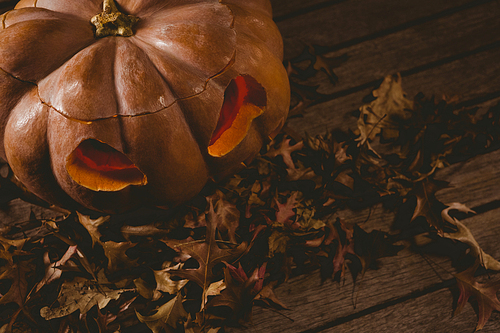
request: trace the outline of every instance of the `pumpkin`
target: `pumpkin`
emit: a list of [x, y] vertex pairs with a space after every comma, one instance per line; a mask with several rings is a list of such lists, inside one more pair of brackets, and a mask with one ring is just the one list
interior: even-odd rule
[[30, 191], [48, 202], [65, 207], [80, 205], [103, 212], [120, 212], [144, 203], [165, 206], [175, 205], [194, 197], [210, 179], [221, 179], [236, 172], [256, 155], [264, 143], [279, 131], [287, 116], [290, 97], [288, 78], [282, 63], [282, 38], [272, 18], [269, 0], [108, 0], [21, 0], [14, 9], [0, 15], [0, 155], [7, 160], [17, 178]]

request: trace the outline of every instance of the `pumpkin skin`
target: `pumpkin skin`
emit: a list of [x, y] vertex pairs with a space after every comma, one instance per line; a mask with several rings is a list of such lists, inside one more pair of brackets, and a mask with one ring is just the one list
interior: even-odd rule
[[[7, 160], [17, 178], [27, 189], [48, 202], [65, 207], [84, 206], [91, 209], [111, 213], [122, 212], [144, 203], [165, 206], [175, 205], [190, 199], [199, 192], [209, 179], [219, 179], [234, 173], [255, 156], [263, 144], [279, 131], [287, 115], [290, 97], [288, 78], [282, 63], [282, 38], [272, 19], [270, 3], [264, 0], [116, 0], [120, 12], [139, 18], [131, 37], [113, 36], [97, 38], [90, 19], [104, 10], [102, 0], [20, 0], [15, 9], [0, 15], [0, 155]], [[235, 115], [222, 116], [222, 109], [227, 109]], [[225, 117], [232, 118], [226, 124], [220, 120]]]

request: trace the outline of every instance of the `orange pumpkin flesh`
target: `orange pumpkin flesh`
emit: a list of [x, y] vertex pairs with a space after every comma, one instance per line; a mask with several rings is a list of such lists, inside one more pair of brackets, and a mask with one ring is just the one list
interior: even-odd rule
[[208, 149], [209, 154], [216, 157], [224, 156], [243, 140], [249, 129], [252, 121], [263, 113], [266, 103], [266, 94], [264, 89], [253, 77], [246, 75], [240, 75], [231, 81], [225, 92], [224, 101], [216, 128], [212, 136]]
[[104, 143], [91, 139], [81, 142], [69, 157], [66, 167], [69, 174], [75, 182], [89, 189], [96, 191], [118, 191], [130, 185], [145, 185], [147, 182], [147, 178], [133, 163], [127, 156]]

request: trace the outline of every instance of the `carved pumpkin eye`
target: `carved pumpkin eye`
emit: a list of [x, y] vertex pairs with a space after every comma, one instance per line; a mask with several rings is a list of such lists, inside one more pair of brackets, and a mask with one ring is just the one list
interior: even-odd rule
[[263, 113], [267, 103], [266, 93], [263, 87], [252, 77], [248, 75], [241, 75], [232, 80], [226, 89], [224, 99], [223, 105], [221, 109], [217, 125], [213, 133], [208, 149], [209, 154], [216, 157], [224, 156], [236, 147], [244, 138], [250, 127], [252, 121], [257, 117]]
[[96, 140], [90, 139], [81, 142], [68, 158], [66, 168], [69, 174], [74, 181], [79, 184], [94, 191], [118, 191], [130, 185], [145, 185], [147, 182], [147, 178], [134, 164], [127, 156], [106, 144]]

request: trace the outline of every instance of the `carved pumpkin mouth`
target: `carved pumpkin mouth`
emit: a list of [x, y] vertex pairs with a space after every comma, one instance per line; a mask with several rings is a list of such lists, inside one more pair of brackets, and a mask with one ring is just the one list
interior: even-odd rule
[[220, 157], [225, 155], [235, 148], [245, 137], [253, 120], [263, 113], [267, 103], [266, 93], [263, 87], [252, 77], [248, 75], [240, 75], [231, 81], [225, 91], [224, 100], [217, 125], [213, 133], [208, 148], [209, 154], [216, 157]]
[[130, 185], [145, 185], [147, 182], [147, 178], [144, 173], [139, 170], [127, 156], [108, 145], [97, 140], [89, 139], [81, 142], [75, 150], [68, 157], [66, 168], [68, 173], [75, 182], [82, 186], [95, 191], [118, 191]]

